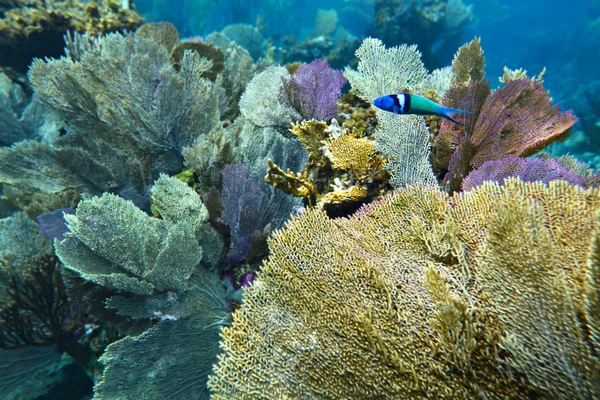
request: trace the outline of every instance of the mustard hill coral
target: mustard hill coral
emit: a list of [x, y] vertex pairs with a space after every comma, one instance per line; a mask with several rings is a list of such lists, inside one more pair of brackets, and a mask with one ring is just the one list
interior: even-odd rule
[[596, 189], [584, 190], [559, 181], [548, 185], [511, 179], [503, 186], [490, 182], [468, 193], [451, 197], [437, 189], [411, 186], [361, 210], [350, 219], [331, 220], [320, 210], [310, 210], [292, 220], [270, 239], [271, 254], [245, 298], [243, 306], [233, 314], [233, 325], [222, 330], [222, 353], [209, 381], [215, 399], [239, 399], [298, 398], [302, 397], [371, 399], [376, 398], [506, 398], [525, 399], [535, 396], [562, 399], [598, 397], [597, 321], [591, 312], [597, 307], [597, 246], [590, 247], [599, 227], [595, 215], [600, 209], [600, 195]]

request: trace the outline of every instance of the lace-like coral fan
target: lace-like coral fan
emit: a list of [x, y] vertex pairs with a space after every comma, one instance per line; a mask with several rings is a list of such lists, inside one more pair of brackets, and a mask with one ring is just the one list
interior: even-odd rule
[[485, 162], [478, 168], [470, 173], [463, 181], [462, 186], [463, 190], [469, 190], [484, 183], [486, 181], [493, 181], [502, 183], [505, 178], [512, 177], [518, 177], [525, 182], [540, 181], [547, 183], [554, 180], [563, 180], [568, 182], [573, 185], [582, 185], [585, 181], [587, 177], [578, 175], [556, 160], [551, 159], [508, 157], [497, 160], [493, 160]]
[[365, 208], [349, 219], [330, 220], [322, 211], [310, 210], [297, 217], [270, 239], [271, 256], [244, 297], [244, 305], [233, 314], [233, 325], [222, 330], [222, 353], [209, 381], [215, 399], [296, 398], [300, 392], [304, 397], [369, 399], [378, 398], [416, 399], [429, 398], [473, 399], [478, 397], [527, 399], [537, 395], [556, 399], [591, 398], [600, 395], [596, 374], [600, 365], [595, 352], [599, 347], [598, 246], [600, 195], [596, 189], [584, 190], [564, 182], [530, 183], [511, 178], [504, 186], [489, 182], [469, 192], [452, 197], [437, 189], [409, 187]]
[[305, 120], [315, 119], [324, 121], [328, 121], [335, 115], [337, 107], [337, 103], [343, 87], [347, 81], [340, 71], [330, 68], [328, 62], [324, 60], [315, 60], [308, 64], [304, 64], [299, 66], [295, 74], [289, 79], [284, 79], [283, 90], [282, 94], [285, 98], [300, 114]]

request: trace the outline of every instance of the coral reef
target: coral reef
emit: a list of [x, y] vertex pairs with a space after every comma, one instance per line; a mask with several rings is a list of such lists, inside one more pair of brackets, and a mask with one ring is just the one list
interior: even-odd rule
[[43, 142], [23, 141], [10, 148], [0, 149], [0, 181], [5, 185], [4, 196], [16, 206], [34, 215], [64, 207], [74, 207], [82, 193], [96, 195], [105, 192], [117, 193], [124, 190], [133, 190], [143, 196], [161, 172], [175, 174], [183, 168], [182, 148], [192, 145], [198, 136], [209, 133], [220, 126], [219, 106], [222, 95], [219, 78], [215, 83], [201, 76], [212, 68], [212, 63], [193, 52], [185, 52], [178, 72], [171, 64], [167, 48], [149, 39], [133, 35], [109, 34], [94, 46], [89, 47], [84, 40], [79, 41], [86, 50], [76, 52], [78, 59], [36, 60], [30, 69], [29, 76], [34, 87], [36, 99], [64, 121], [64, 133]]
[[563, 114], [558, 106], [552, 106], [552, 100], [543, 88], [541, 79], [520, 78], [508, 81], [503, 87], [491, 92], [489, 81], [483, 78], [484, 56], [478, 38], [460, 48], [452, 64], [455, 85], [444, 95], [443, 104], [448, 107], [468, 110], [472, 113], [456, 117], [464, 123], [464, 128], [448, 121], [443, 121], [433, 143], [432, 165], [437, 176], [450, 191], [461, 190], [462, 181], [472, 170], [481, 166], [484, 162], [511, 156], [526, 157], [541, 150], [552, 142], [566, 138], [577, 119], [569, 110]]
[[332, 67], [341, 69], [348, 65], [355, 65], [356, 61], [354, 57], [354, 53], [356, 49], [360, 44], [360, 40], [354, 37], [343, 37], [337, 40], [328, 36], [318, 36], [300, 40], [293, 36], [285, 36], [283, 39], [283, 48], [277, 48], [278, 61], [283, 64], [288, 64], [294, 62], [301, 62], [308, 63], [316, 59], [326, 59]]
[[0, 396], [4, 399], [16, 399], [31, 398], [44, 395], [50, 388], [60, 374], [61, 369], [75, 361], [82, 365], [89, 362], [91, 354], [89, 344], [74, 333], [83, 326], [83, 318], [78, 307], [67, 298], [61, 275], [61, 266], [54, 254], [49, 241], [40, 233], [36, 224], [23, 213], [17, 213], [10, 217], [0, 220], [0, 368], [3, 372], [0, 381]]
[[462, 183], [462, 189], [466, 191], [482, 184], [486, 181], [492, 181], [502, 183], [505, 178], [512, 177], [518, 177], [525, 182], [541, 181], [545, 183], [555, 180], [561, 180], [566, 181], [573, 185], [584, 185], [587, 180], [595, 179], [586, 173], [579, 175], [560, 162], [561, 160], [536, 158], [525, 158], [512, 156], [500, 159], [487, 161], [477, 168], [469, 173]]
[[[34, 47], [63, 32], [65, 57], [34, 60], [27, 79], [8, 67], [0, 70], [0, 217], [0, 276], [0, 377], [0, 399], [34, 398], [46, 394], [69, 367], [78, 370], [99, 399], [375, 398], [599, 398], [600, 175], [574, 158], [534, 154], [552, 142], [566, 137], [577, 118], [554, 107], [540, 75], [531, 79], [523, 69], [505, 69], [496, 91], [485, 78], [485, 58], [478, 38], [458, 49], [451, 66], [427, 71], [449, 50], [472, 16], [461, 0], [376, 1], [376, 19], [389, 25], [352, 30], [380, 29], [386, 41], [352, 36], [343, 26], [368, 7], [368, 1], [350, 0], [334, 10], [293, 10], [290, 0], [249, 1], [233, 0], [145, 0], [183, 24], [183, 41], [174, 25], [164, 22], [141, 25], [129, 2], [11, 1], [0, 4], [0, 26], [21, 26], [21, 31], [2, 38], [0, 47], [26, 40]], [[374, 98], [398, 92], [418, 94], [444, 106], [469, 110], [453, 124], [439, 116], [396, 115], [371, 108]], [[422, 45], [390, 47], [397, 39]], [[352, 91], [341, 96], [347, 81]]]
[[248, 51], [254, 60], [258, 60], [264, 53], [263, 46], [264, 39], [261, 32], [254, 26], [247, 24], [231, 24], [222, 29], [222, 33], [237, 44]]
[[229, 120], [233, 120], [239, 113], [238, 103], [249, 82], [257, 71], [257, 65], [255, 65], [249, 52], [245, 49], [221, 34], [214, 33], [206, 37], [206, 42], [218, 47], [223, 51], [225, 57], [224, 62], [224, 70], [223, 83], [227, 96], [227, 102], [226, 107], [229, 111], [225, 115]]
[[299, 172], [286, 171], [271, 160], [265, 181], [287, 194], [304, 198], [309, 205], [323, 208], [331, 217], [350, 214], [363, 204], [377, 197], [388, 189], [389, 176], [383, 168], [385, 159], [375, 152], [375, 141], [359, 130], [341, 126], [334, 119], [330, 125], [321, 121], [312, 120], [295, 124], [290, 131], [299, 141], [308, 153], [308, 160], [303, 170]]
[[229, 228], [230, 245], [227, 257], [227, 261], [230, 265], [242, 263], [251, 263], [261, 259], [262, 254], [256, 254], [257, 250], [265, 248], [266, 237], [270, 232], [271, 223], [277, 227], [282, 226], [283, 222], [275, 219], [279, 205], [274, 200], [274, 192], [269, 190], [265, 185], [260, 185], [249, 179], [249, 172], [246, 166], [234, 164], [227, 164], [222, 170], [222, 181], [223, 187], [216, 200], [220, 205], [220, 212], [213, 217]]
[[261, 127], [287, 127], [294, 121], [300, 119], [299, 113], [289, 105], [280, 101], [280, 93], [282, 88], [283, 82], [290, 80], [291, 76], [285, 67], [272, 66], [255, 76], [248, 85], [240, 100], [240, 110], [242, 115], [255, 125]]
[[63, 50], [63, 43], [62, 36], [69, 31], [75, 31], [81, 33], [87, 32], [93, 36], [99, 36], [111, 32], [134, 30], [143, 23], [142, 19], [134, 10], [123, 8], [121, 1], [111, 0], [105, 0], [98, 3], [94, 1], [89, 2], [69, 1], [49, 1], [35, 0], [33, 1], [15, 1], [8, 4], [2, 4], [2, 16], [0, 20], [0, 65], [10, 65], [23, 73], [35, 57], [57, 57], [61, 55]]
[[[454, 77], [446, 70], [435, 71], [429, 76], [421, 60], [421, 55], [415, 46], [404, 45], [387, 49], [379, 39], [367, 38], [355, 54], [360, 60], [356, 71], [347, 67], [344, 72], [357, 96], [369, 102], [380, 96], [401, 92], [417, 93], [436, 98], [447, 92]], [[377, 109], [377, 120], [381, 125], [375, 135], [378, 149], [387, 160], [385, 167], [392, 176], [392, 186], [397, 187], [417, 183], [432, 185], [437, 182], [429, 163], [430, 151], [429, 134], [424, 118], [411, 115], [395, 115]], [[429, 119], [429, 125], [435, 124], [437, 116]]]
[[[404, 43], [415, 43], [421, 49], [426, 64], [433, 67], [439, 67], [444, 56], [449, 56], [444, 50], [453, 48], [462, 38], [463, 31], [473, 18], [471, 6], [467, 6], [460, 0], [427, 0], [423, 1], [387, 0], [375, 1], [375, 19], [368, 32], [372, 36], [380, 38], [388, 47]], [[443, 38], [443, 46], [435, 46]]]
[[282, 94], [285, 100], [306, 120], [315, 119], [324, 121], [328, 121], [335, 115], [339, 98], [343, 87], [347, 81], [344, 77], [341, 72], [330, 68], [326, 60], [315, 60], [310, 63], [299, 65], [295, 73], [288, 79], [283, 78]]
[[36, 119], [39, 117], [39, 108], [36, 104], [31, 104], [31, 96], [24, 90], [22, 85], [12, 81], [8, 76], [0, 71], [0, 146], [6, 146], [27, 139], [33, 138], [35, 134]]
[[223, 329], [221, 346], [223, 351], [209, 381], [215, 399], [240, 398], [296, 398], [299, 394], [324, 398], [462, 398], [485, 397], [528, 398], [535, 396], [557, 398], [598, 397], [595, 314], [598, 287], [595, 278], [598, 267], [595, 256], [598, 225], [595, 215], [600, 208], [600, 197], [596, 189], [586, 191], [563, 182], [527, 183], [512, 178], [503, 186], [489, 182], [465, 194], [450, 197], [436, 188], [408, 187], [379, 202], [367, 206], [350, 219], [331, 220], [320, 210], [310, 210], [295, 219], [270, 239], [271, 255], [244, 298], [244, 305], [233, 314], [233, 325]]

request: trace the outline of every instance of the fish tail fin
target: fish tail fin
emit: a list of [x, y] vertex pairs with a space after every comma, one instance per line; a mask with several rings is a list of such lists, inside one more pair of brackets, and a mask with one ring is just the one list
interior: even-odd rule
[[465, 114], [472, 114], [472, 112], [465, 110], [456, 109], [445, 107], [440, 107], [437, 114], [459, 125], [464, 126], [466, 126], [462, 123], [457, 121], [449, 115], [456, 113]]

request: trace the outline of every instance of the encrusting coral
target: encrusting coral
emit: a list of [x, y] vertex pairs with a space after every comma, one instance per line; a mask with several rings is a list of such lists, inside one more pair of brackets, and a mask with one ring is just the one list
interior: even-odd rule
[[527, 398], [531, 395], [559, 399], [590, 398], [600, 395], [597, 317], [592, 313], [598, 307], [597, 246], [589, 246], [597, 239], [598, 223], [595, 216], [600, 209], [599, 191], [571, 186], [564, 182], [530, 183], [511, 178], [503, 186], [489, 182], [467, 193], [450, 197], [438, 189], [411, 186], [364, 208], [349, 219], [330, 220], [322, 210], [310, 210], [292, 220], [270, 239], [271, 254], [248, 293], [241, 308], [233, 314], [233, 325], [222, 330], [222, 353], [209, 381], [213, 399], [253, 399], [310, 397], [370, 399], [377, 398]]
[[8, 5], [1, 4], [2, 17], [0, 19], [0, 64], [10, 65], [23, 72], [34, 57], [56, 57], [61, 55], [63, 47], [62, 36], [71, 30], [81, 33], [86, 32], [93, 36], [99, 36], [111, 32], [134, 30], [143, 23], [143, 19], [133, 10], [122, 8], [122, 1], [110, 0], [85, 2], [75, 1], [52, 1], [34, 0], [32, 1], [15, 1]]

